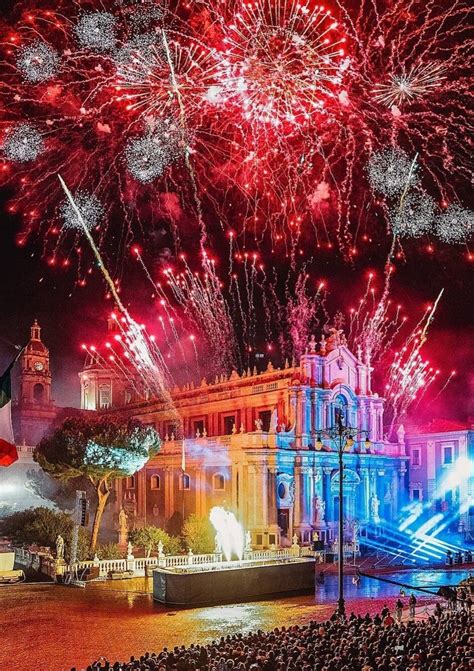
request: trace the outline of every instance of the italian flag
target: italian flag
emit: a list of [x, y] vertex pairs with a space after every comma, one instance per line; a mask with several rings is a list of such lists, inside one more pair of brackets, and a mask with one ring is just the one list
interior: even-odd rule
[[18, 460], [18, 453], [15, 445], [13, 431], [11, 413], [11, 399], [12, 395], [11, 390], [11, 371], [18, 357], [17, 357], [6, 370], [0, 378], [0, 466], [7, 467]]

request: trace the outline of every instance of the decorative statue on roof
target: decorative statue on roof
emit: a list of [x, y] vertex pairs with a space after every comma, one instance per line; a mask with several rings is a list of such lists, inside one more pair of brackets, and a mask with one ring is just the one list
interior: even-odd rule
[[334, 315], [333, 325], [326, 325], [323, 330], [328, 336], [326, 342], [327, 353], [341, 346], [347, 346], [347, 340], [343, 330], [345, 319], [343, 313], [339, 311]]
[[308, 346], [308, 350], [310, 354], [315, 354], [316, 352], [316, 350], [317, 344], [316, 339], [314, 334], [312, 334]]
[[345, 335], [342, 329], [338, 329], [334, 327], [328, 329], [329, 336], [326, 343], [327, 350], [330, 351], [337, 348], [341, 346], [347, 346], [347, 340]]

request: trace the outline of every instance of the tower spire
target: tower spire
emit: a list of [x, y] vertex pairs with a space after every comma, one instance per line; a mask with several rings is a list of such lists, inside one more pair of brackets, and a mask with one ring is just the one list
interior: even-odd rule
[[37, 319], [35, 319], [33, 325], [32, 325], [30, 330], [31, 334], [31, 340], [41, 341], [41, 328], [38, 323]]

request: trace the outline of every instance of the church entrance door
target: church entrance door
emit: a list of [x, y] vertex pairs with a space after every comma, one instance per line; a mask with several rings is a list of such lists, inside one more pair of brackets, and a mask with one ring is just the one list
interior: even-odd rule
[[281, 528], [282, 536], [288, 537], [289, 525], [289, 509], [278, 509], [278, 526]]

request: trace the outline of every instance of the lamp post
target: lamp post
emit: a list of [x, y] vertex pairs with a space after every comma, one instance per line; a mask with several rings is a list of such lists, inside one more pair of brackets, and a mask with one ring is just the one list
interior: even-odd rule
[[324, 431], [319, 432], [315, 445], [316, 450], [321, 450], [323, 446], [321, 438], [325, 437], [332, 441], [336, 446], [338, 454], [339, 478], [339, 494], [338, 511], [339, 515], [338, 524], [338, 612], [340, 616], [345, 616], [344, 584], [343, 586], [344, 570], [343, 561], [344, 557], [343, 520], [344, 511], [343, 500], [343, 455], [345, 450], [351, 448], [356, 440], [361, 438], [365, 438], [365, 447], [367, 452], [370, 448], [369, 432], [344, 425], [343, 421], [342, 412], [336, 413], [336, 425]]

